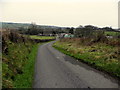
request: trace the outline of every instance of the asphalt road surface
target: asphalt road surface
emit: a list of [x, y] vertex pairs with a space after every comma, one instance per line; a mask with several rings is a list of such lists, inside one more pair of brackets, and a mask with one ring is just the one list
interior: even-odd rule
[[52, 47], [52, 45], [54, 42], [54, 41], [49, 43], [43, 44], [43, 45], [39, 47], [36, 63], [35, 68], [34, 80], [33, 84], [33, 88], [117, 88], [119, 87], [118, 82], [118, 81], [107, 75], [99, 71], [94, 69], [89, 66], [78, 61], [58, 51]]

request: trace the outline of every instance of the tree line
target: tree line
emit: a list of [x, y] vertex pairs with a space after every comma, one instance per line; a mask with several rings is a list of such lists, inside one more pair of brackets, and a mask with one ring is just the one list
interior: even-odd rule
[[67, 33], [72, 34], [76, 37], [91, 37], [91, 36], [104, 34], [104, 31], [116, 31], [110, 27], [99, 28], [99, 27], [94, 26], [90, 25], [82, 26], [80, 24], [80, 26], [76, 28], [72, 27], [56, 27], [58, 28], [54, 27], [48, 27], [44, 28], [40, 26], [35, 24], [36, 23], [31, 23], [27, 29], [22, 27], [19, 28], [19, 32], [22, 34], [35, 35], [51, 35], [49, 34], [54, 35], [63, 33]]

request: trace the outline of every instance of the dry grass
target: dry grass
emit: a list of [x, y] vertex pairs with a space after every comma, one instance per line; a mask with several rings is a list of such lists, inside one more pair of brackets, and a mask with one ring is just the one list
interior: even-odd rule
[[[115, 39], [111, 39], [108, 44], [108, 42], [97, 42], [93, 43], [93, 41], [89, 39], [88, 40], [84, 38], [65, 38], [67, 39], [63, 39], [55, 43], [53, 46], [64, 53], [74, 57], [83, 61], [84, 62], [91, 64], [91, 65], [96, 67], [97, 68], [101, 69], [107, 72], [120, 78], [120, 50], [119, 44], [120, 42], [116, 40], [115, 42], [117, 42], [117, 43], [112, 43], [113, 42], [115, 41], [113, 40]], [[113, 44], [111, 46], [111, 43]]]

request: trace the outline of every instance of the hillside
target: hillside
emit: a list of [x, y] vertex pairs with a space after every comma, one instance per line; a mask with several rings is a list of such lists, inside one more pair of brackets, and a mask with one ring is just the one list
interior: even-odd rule
[[[6, 28], [15, 29], [13, 28], [17, 29], [23, 27], [21, 28], [26, 28], [26, 29], [32, 24], [28, 23], [19, 23], [5, 22], [1, 22], [2, 24], [2, 28], [5, 29]], [[37, 25], [37, 27], [39, 27], [43, 29], [49, 29], [47, 28], [56, 29], [61, 28], [57, 26], [53, 26], [41, 25]]]

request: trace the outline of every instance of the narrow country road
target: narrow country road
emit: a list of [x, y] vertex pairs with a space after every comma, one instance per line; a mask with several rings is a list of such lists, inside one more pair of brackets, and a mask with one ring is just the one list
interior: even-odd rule
[[35, 65], [35, 70], [34, 79], [33, 88], [118, 88], [118, 81], [107, 75], [88, 66], [87, 65], [80, 62], [58, 51], [52, 47], [52, 45], [54, 42], [55, 41], [48, 43], [47, 43], [39, 47], [36, 64]]

